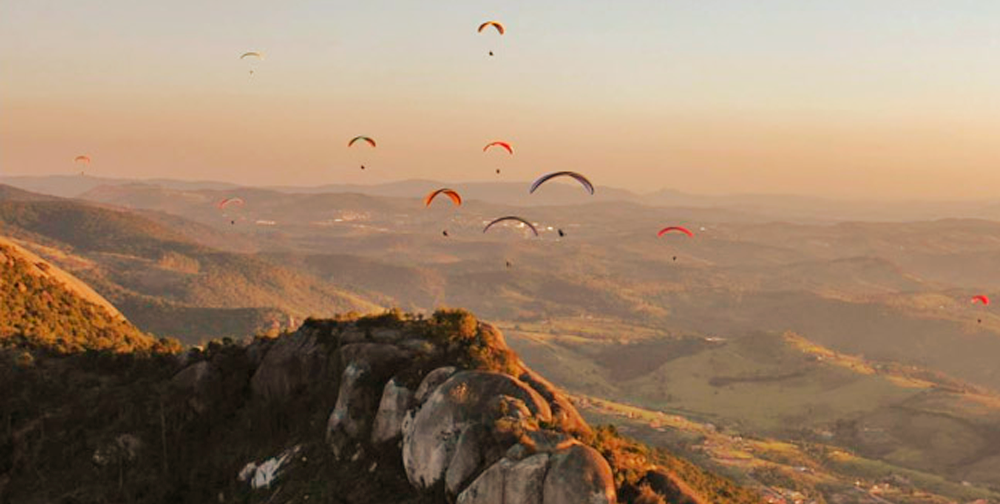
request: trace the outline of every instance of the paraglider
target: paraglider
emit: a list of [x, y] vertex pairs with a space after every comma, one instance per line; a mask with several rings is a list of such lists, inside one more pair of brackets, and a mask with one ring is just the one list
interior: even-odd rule
[[[662, 237], [672, 232], [680, 233], [685, 235], [689, 237], [693, 237], [694, 233], [684, 227], [680, 226], [668, 226], [660, 230], [657, 234], [658, 237]], [[677, 261], [678, 257], [677, 255], [672, 256], [672, 261]]]
[[565, 237], [565, 233], [564, 232], [561, 228], [557, 230], [560, 237]]
[[533, 193], [542, 185], [552, 179], [562, 177], [569, 177], [577, 180], [592, 196], [595, 192], [593, 184], [584, 176], [576, 172], [568, 171], [560, 171], [558, 172], [554, 172], [543, 175], [534, 181], [530, 186], [529, 193]]
[[[360, 141], [368, 144], [372, 149], [377, 147], [375, 140], [370, 137], [366, 136], [357, 136], [348, 141], [348, 148], [353, 147], [356, 143]], [[360, 165], [361, 170], [365, 170], [365, 164]]]
[[[74, 163], [76, 164], [89, 166], [91, 162], [90, 156], [84, 155], [79, 155], [74, 158]], [[81, 170], [80, 173], [81, 176], [85, 176], [85, 171]]]
[[[495, 29], [497, 33], [501, 36], [505, 34], [505, 28], [500, 22], [494, 21], [488, 21], [481, 24], [478, 28], [477, 33], [483, 33], [483, 31], [491, 27]], [[491, 49], [489, 52], [489, 56], [494, 56], [494, 53]]]
[[449, 197], [455, 206], [462, 206], [462, 198], [456, 191], [446, 188], [436, 190], [432, 191], [425, 196], [424, 201], [425, 207], [429, 207], [435, 198], [440, 195], [443, 194]]
[[231, 205], [243, 206], [245, 201], [238, 197], [234, 198], [225, 198], [219, 201], [216, 205], [218, 209], [223, 209]]
[[490, 148], [495, 147], [500, 147], [507, 151], [509, 154], [513, 155], [513, 150], [511, 144], [507, 142], [501, 141], [494, 141], [483, 147], [483, 152], [487, 152]]
[[501, 217], [492, 221], [485, 226], [482, 233], [486, 233], [492, 226], [501, 222], [510, 221], [515, 221], [520, 223], [530, 229], [536, 237], [539, 236], [538, 231], [535, 226], [526, 220], [522, 218], [515, 216], [504, 216], [506, 217]]
[[[244, 52], [240, 57], [240, 60], [244, 60], [248, 58], [253, 59], [260, 61], [264, 59], [264, 57], [262, 53], [254, 51]], [[251, 65], [249, 73], [252, 77], [254, 73], [254, 67]]]
[[[981, 303], [984, 307], [990, 305], [990, 298], [985, 295], [976, 295], [971, 298], [972, 304]], [[980, 317], [977, 321], [979, 323], [983, 322]]]
[[351, 139], [348, 143], [348, 147], [352, 147], [356, 142], [361, 141], [365, 142], [373, 148], [375, 148], [377, 145], [374, 139], [366, 136], [358, 136]]
[[694, 236], [693, 232], [684, 227], [678, 226], [669, 226], [660, 230], [657, 234], [658, 237], [661, 237], [671, 232], [677, 232], [682, 233], [690, 237]]
[[[506, 151], [509, 155], [513, 155], [513, 149], [510, 143], [503, 141], [494, 141], [487, 144], [483, 147], [483, 153], [490, 151], [491, 148], [498, 147]], [[500, 168], [496, 168], [495, 171], [498, 176], [501, 172]]]

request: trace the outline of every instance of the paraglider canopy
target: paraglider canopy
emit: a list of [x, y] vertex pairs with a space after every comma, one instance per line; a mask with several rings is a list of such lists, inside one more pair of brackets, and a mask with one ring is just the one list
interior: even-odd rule
[[451, 199], [455, 206], [462, 206], [462, 198], [456, 191], [446, 188], [442, 188], [431, 192], [426, 195], [424, 199], [425, 206], [429, 207], [435, 198], [439, 195], [443, 194], [447, 196]]
[[263, 60], [264, 58], [263, 54], [259, 52], [253, 51], [249, 51], [251, 52], [246, 52], [241, 55], [239, 59], [254, 58], [259, 60]]
[[976, 295], [971, 298], [971, 302], [974, 303], [980, 303], [984, 305], [988, 305], [990, 304], [990, 300], [988, 296], [984, 295]]
[[577, 180], [592, 196], [595, 192], [595, 189], [592, 183], [584, 176], [576, 172], [568, 171], [560, 171], [558, 172], [554, 172], [543, 175], [534, 181], [529, 188], [529, 194], [533, 193], [542, 185], [552, 179], [562, 177], [569, 177]]
[[484, 146], [483, 150], [484, 152], [488, 151], [492, 147], [500, 147], [506, 150], [509, 154], [513, 155], [513, 150], [511, 144], [507, 142], [501, 141], [494, 141]]
[[505, 35], [505, 29], [504, 25], [499, 22], [495, 21], [488, 21], [481, 24], [478, 28], [477, 32], [481, 33], [488, 28], [492, 27], [501, 35]]
[[362, 141], [368, 144], [373, 148], [375, 148], [376, 144], [375, 140], [367, 136], [358, 136], [351, 139], [348, 143], [348, 147], [352, 147], [357, 141]]
[[79, 155], [74, 158], [74, 162], [77, 163], [81, 163], [89, 165], [91, 163], [91, 159], [89, 156], [85, 155]]
[[492, 227], [496, 224], [507, 221], [515, 221], [520, 223], [524, 225], [530, 229], [536, 237], [539, 236], [538, 231], [535, 226], [526, 220], [522, 218], [515, 216], [504, 216], [506, 217], [501, 217], [492, 221], [485, 226], [482, 233], [485, 233]]
[[660, 230], [657, 234], [658, 237], [661, 237], [671, 232], [677, 232], [685, 234], [690, 237], [694, 236], [693, 232], [684, 227], [678, 226], [669, 226]]
[[227, 198], [220, 200], [216, 205], [218, 209], [223, 209], [231, 205], [236, 205], [243, 206], [245, 201], [238, 197], [233, 198]]

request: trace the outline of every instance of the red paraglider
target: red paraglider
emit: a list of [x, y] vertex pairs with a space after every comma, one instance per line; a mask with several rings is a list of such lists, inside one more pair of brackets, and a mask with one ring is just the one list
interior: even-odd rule
[[492, 147], [500, 147], [506, 150], [509, 154], [513, 155], [513, 150], [511, 144], [507, 142], [501, 141], [494, 141], [484, 146], [483, 150], [484, 152], [488, 151]]
[[976, 295], [971, 298], [971, 302], [974, 303], [981, 303], [986, 306], [990, 305], [990, 300], [988, 296], [984, 295]]
[[245, 201], [240, 198], [236, 197], [237, 198], [226, 198], [219, 201], [216, 205], [218, 209], [223, 209], [231, 205], [236, 205], [243, 206]]
[[678, 226], [671, 226], [661, 229], [657, 234], [658, 237], [661, 237], [671, 232], [679, 232], [685, 234], [689, 237], [693, 237], [694, 233], [684, 227]]

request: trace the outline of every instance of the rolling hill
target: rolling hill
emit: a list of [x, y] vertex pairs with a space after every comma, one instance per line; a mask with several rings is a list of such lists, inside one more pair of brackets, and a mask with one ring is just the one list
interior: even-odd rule
[[154, 348], [177, 348], [175, 343], [159, 341], [140, 331], [123, 317], [110, 303], [79, 280], [7, 239], [0, 237], [0, 348], [24, 348], [54, 353], [67, 353], [91, 350], [122, 352], [148, 351]]
[[[351, 311], [367, 312], [377, 308], [376, 304], [334, 285], [277, 265], [252, 255], [219, 251], [191, 241], [182, 231], [176, 231], [137, 214], [68, 200], [28, 201], [2, 200], [0, 204], [0, 223], [5, 233], [20, 240], [28, 247], [84, 279], [144, 329], [161, 336], [174, 336], [190, 343], [221, 336], [238, 337], [284, 326], [289, 319]], [[224, 323], [205, 324], [204, 320], [212, 317], [209, 310], [218, 310], [231, 314]], [[222, 241], [222, 232], [199, 229], [200, 234]], [[180, 219], [164, 216], [163, 221], [176, 224]], [[198, 228], [194, 223], [181, 229]]]

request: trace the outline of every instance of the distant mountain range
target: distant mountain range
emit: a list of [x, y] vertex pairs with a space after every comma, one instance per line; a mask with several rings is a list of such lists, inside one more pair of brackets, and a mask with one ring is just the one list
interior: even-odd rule
[[591, 197], [573, 185], [561, 183], [548, 184], [533, 195], [528, 194], [528, 182], [447, 182], [428, 180], [409, 180], [371, 185], [353, 184], [331, 184], [315, 186], [268, 186], [256, 188], [218, 181], [185, 181], [169, 179], [126, 179], [63, 175], [59, 176], [24, 176], [0, 177], [0, 183], [38, 193], [75, 199], [99, 187], [131, 185], [145, 185], [180, 191], [201, 191], [240, 192], [261, 189], [293, 194], [334, 194], [349, 193], [388, 197], [417, 198], [431, 190], [443, 187], [450, 187], [462, 193], [465, 199], [510, 206], [560, 206], [607, 202], [627, 202], [656, 207], [714, 208], [742, 212], [767, 220], [795, 222], [868, 221], [908, 221], [947, 218], [1000, 218], [1000, 200], [938, 201], [900, 201], [842, 200], [805, 196], [774, 194], [696, 195], [669, 189], [662, 189], [641, 194], [599, 184], [595, 195]]

